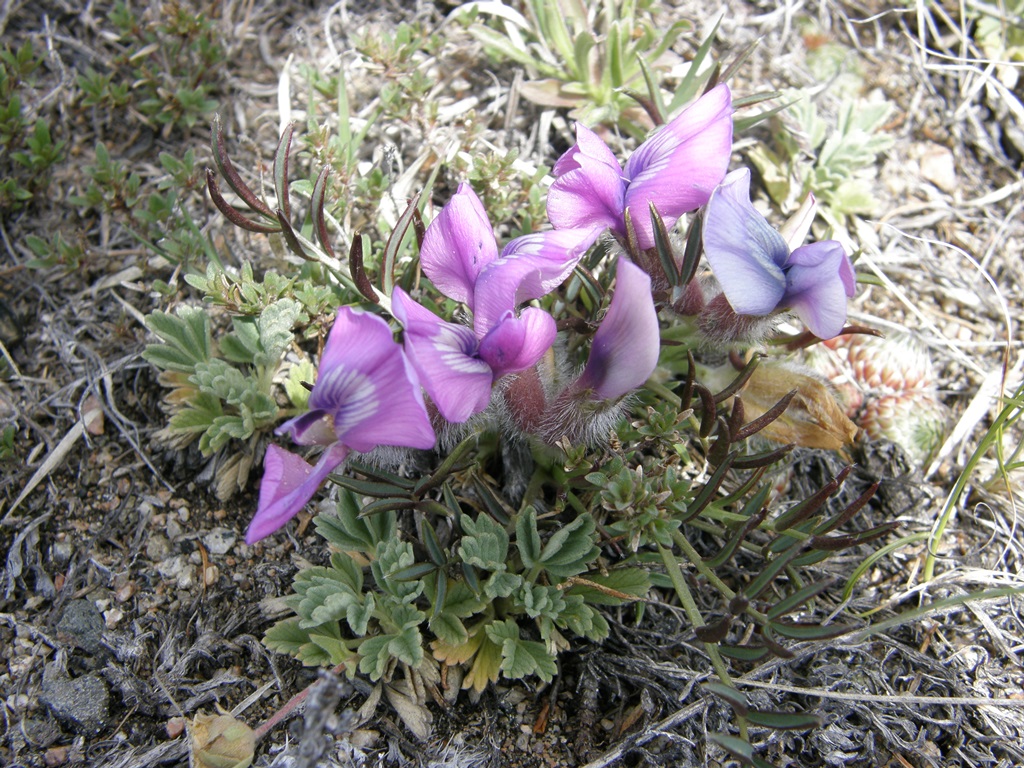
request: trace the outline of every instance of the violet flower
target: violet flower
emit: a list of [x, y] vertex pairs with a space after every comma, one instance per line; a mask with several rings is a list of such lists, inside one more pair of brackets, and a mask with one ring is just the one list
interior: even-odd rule
[[411, 299], [400, 287], [392, 295], [392, 311], [405, 330], [405, 350], [442, 417], [457, 424], [486, 409], [494, 382], [505, 375], [532, 367], [554, 342], [556, 331], [554, 319], [541, 309], [529, 307], [516, 314], [518, 304], [543, 296], [559, 285], [570, 273], [592, 240], [590, 233], [573, 230], [531, 234], [511, 241], [499, 255], [494, 235], [481, 201], [465, 182], [425, 232], [421, 255], [423, 271], [443, 294], [467, 305], [473, 313], [472, 328], [447, 322]]
[[740, 169], [729, 174], [708, 202], [703, 225], [703, 235], [705, 254], [730, 306], [738, 315], [765, 316], [780, 310], [790, 309], [796, 313], [812, 333], [824, 340], [838, 335], [845, 324], [848, 298], [855, 294], [855, 277], [850, 260], [839, 241], [829, 240], [798, 247], [791, 252], [785, 240], [752, 205], [749, 194], [750, 174], [749, 169]]
[[265, 458], [257, 512], [247, 529], [246, 542], [252, 544], [282, 527], [304, 507], [330, 473], [343, 463], [351, 451], [368, 452], [381, 445], [428, 449], [434, 446], [436, 439], [427, 414], [417, 375], [383, 319], [352, 307], [341, 307], [324, 349], [317, 380], [310, 394], [308, 412], [284, 423], [276, 430], [277, 434], [289, 434], [298, 445], [324, 445], [326, 449], [315, 466], [276, 445], [269, 445]]
[[643, 385], [656, 367], [660, 350], [660, 336], [658, 319], [651, 293], [651, 280], [645, 272], [633, 263], [620, 257], [617, 267], [615, 289], [608, 310], [593, 339], [587, 363], [574, 388], [592, 391], [598, 400], [614, 400]]
[[549, 191], [547, 207], [549, 219], [556, 229], [611, 229], [621, 240], [626, 238], [625, 214], [628, 209], [640, 249], [649, 249], [655, 245], [649, 210], [652, 202], [668, 228], [672, 227], [681, 215], [703, 206], [725, 175], [730, 160], [733, 130], [731, 94], [726, 84], [720, 84], [704, 95], [641, 144], [631, 155], [623, 169], [608, 146], [592, 131], [580, 123], [576, 124], [577, 143], [556, 162], [553, 173], [556, 178]]
[[651, 279], [641, 268], [621, 257], [618, 262], [615, 286], [609, 308], [592, 341], [590, 353], [582, 374], [554, 399], [539, 418], [537, 432], [544, 441], [552, 445], [565, 438], [574, 443], [596, 445], [605, 441], [620, 419], [624, 410], [624, 396], [645, 383], [657, 365], [660, 349], [660, 337], [658, 319], [651, 292]]

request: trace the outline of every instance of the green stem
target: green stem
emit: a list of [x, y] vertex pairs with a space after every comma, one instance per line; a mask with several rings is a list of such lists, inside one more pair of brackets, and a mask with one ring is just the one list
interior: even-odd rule
[[[680, 565], [673, 552], [657, 543], [659, 552], [675, 591], [692, 626], [698, 628], [705, 626], [704, 620], [683, 576]], [[720, 654], [717, 645], [712, 643], [703, 643], [719, 678], [723, 683], [731, 687], [736, 687]], [[745, 719], [738, 716], [738, 722], [743, 740], [747, 738], [747, 727]]]
[[1017, 421], [1021, 415], [1019, 399], [1023, 385], [1015, 393], [1014, 398], [1000, 412], [968, 460], [946, 500], [940, 514], [935, 523], [928, 544], [928, 553], [926, 558], [922, 580], [926, 582], [932, 581], [939, 547], [952, 512], [957, 505], [981, 459], [988, 453], [989, 449], [1001, 439], [1005, 427]]
[[[715, 587], [726, 600], [730, 600], [737, 594], [727, 585], [704, 563], [703, 559], [680, 531], [673, 531], [672, 536], [674, 541], [681, 551], [683, 555], [710, 584]], [[767, 623], [767, 616], [749, 606], [745, 612], [760, 623]]]

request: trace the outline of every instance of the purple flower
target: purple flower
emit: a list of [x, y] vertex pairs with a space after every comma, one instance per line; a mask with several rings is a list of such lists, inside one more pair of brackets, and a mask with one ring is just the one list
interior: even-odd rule
[[590, 232], [571, 230], [531, 234], [511, 241], [499, 255], [493, 232], [480, 200], [465, 182], [426, 231], [421, 252], [422, 269], [443, 294], [467, 305], [473, 313], [473, 328], [446, 322], [411, 299], [400, 287], [394, 290], [391, 309], [405, 330], [405, 348], [430, 397], [446, 420], [460, 424], [487, 407], [493, 383], [503, 375], [532, 367], [550, 347], [556, 334], [554, 319], [541, 309], [528, 308], [517, 314], [515, 308], [523, 302], [542, 297], [560, 284], [571, 272], [592, 240]]
[[855, 278], [851, 262], [840, 243], [830, 240], [799, 247], [791, 252], [785, 240], [752, 205], [749, 194], [750, 174], [749, 169], [740, 169], [729, 174], [707, 204], [703, 228], [705, 254], [731, 307], [739, 315], [765, 316], [779, 310], [790, 309], [796, 313], [812, 333], [821, 338], [832, 338], [841, 332], [846, 319], [847, 299], [855, 293]]
[[424, 449], [433, 448], [436, 439], [427, 414], [417, 376], [386, 322], [377, 316], [349, 307], [341, 307], [325, 346], [316, 383], [310, 395], [308, 412], [285, 423], [276, 430], [277, 434], [289, 434], [298, 445], [322, 445], [327, 447], [315, 466], [275, 445], [269, 445], [265, 458], [257, 512], [247, 529], [246, 542], [251, 544], [278, 530], [303, 508], [329, 474], [342, 464], [351, 450], [367, 452], [382, 444]]
[[643, 270], [621, 257], [617, 267], [615, 290], [607, 313], [594, 337], [586, 366], [574, 388], [592, 390], [597, 397], [604, 400], [617, 399], [643, 384], [656, 367], [660, 349], [660, 337], [658, 319], [651, 294], [651, 280]]
[[651, 202], [670, 228], [682, 214], [703, 206], [725, 174], [730, 160], [733, 129], [731, 95], [726, 84], [720, 84], [707, 93], [641, 144], [628, 160], [623, 170], [611, 150], [596, 134], [581, 124], [576, 123], [577, 143], [556, 162], [553, 172], [556, 179], [548, 193], [548, 217], [556, 229], [612, 230], [620, 239], [626, 237], [625, 214], [628, 209], [641, 250], [654, 247], [654, 239], [649, 209]]

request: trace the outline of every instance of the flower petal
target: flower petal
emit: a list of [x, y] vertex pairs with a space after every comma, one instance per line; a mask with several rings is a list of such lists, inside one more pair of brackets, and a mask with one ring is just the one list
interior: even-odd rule
[[624, 167], [627, 186], [622, 207], [629, 209], [640, 248], [653, 248], [654, 241], [649, 208], [652, 202], [668, 228], [684, 213], [695, 210], [705, 204], [726, 173], [731, 155], [733, 125], [731, 94], [726, 84], [720, 84], [700, 98], [641, 145], [631, 156]]
[[481, 359], [491, 367], [495, 380], [506, 374], [526, 369], [534, 365], [551, 346], [554, 341], [557, 331], [554, 319], [546, 312], [538, 308], [528, 307], [516, 318], [511, 311], [481, 340], [479, 352]]
[[450, 422], [461, 423], [485, 409], [489, 403], [493, 374], [489, 365], [476, 357], [477, 341], [472, 329], [446, 322], [415, 302], [400, 288], [395, 288], [392, 297], [392, 311], [405, 329], [405, 351], [422, 384], [444, 418]]
[[657, 365], [660, 348], [660, 336], [657, 313], [652, 299], [650, 278], [643, 270], [621, 257], [618, 261], [615, 290], [607, 313], [594, 337], [586, 366], [577, 386], [592, 389], [600, 399], [616, 399], [644, 384]]
[[316, 466], [312, 466], [300, 457], [272, 444], [268, 446], [264, 461], [264, 474], [261, 482], [257, 513], [251, 521], [246, 534], [246, 543], [250, 545], [278, 530], [303, 509], [330, 473], [344, 461], [348, 453], [348, 448], [338, 442], [323, 453]]
[[406, 359], [403, 350], [393, 339], [391, 328], [380, 317], [349, 307], [343, 307], [339, 311], [325, 348], [316, 385], [310, 395], [311, 412], [282, 426], [282, 431], [290, 431], [297, 443], [304, 444], [326, 442], [327, 433], [322, 422], [325, 415], [332, 419], [335, 438], [354, 450], [366, 452], [380, 445], [395, 445], [419, 448], [432, 448], [435, 441], [416, 374]]
[[334, 419], [330, 413], [321, 409], [316, 409], [305, 413], [283, 423], [275, 429], [275, 434], [281, 435], [288, 434], [295, 443], [301, 445], [329, 445], [338, 439], [334, 429]]
[[556, 229], [584, 229], [609, 227], [621, 234], [625, 232], [622, 215], [625, 186], [621, 167], [610, 149], [594, 132], [577, 122], [577, 144], [556, 163], [554, 171], [556, 178], [548, 193], [547, 208], [549, 220]]
[[497, 258], [497, 246], [491, 224], [481, 201], [468, 183], [462, 182], [457, 191], [426, 230], [421, 251], [421, 261], [424, 272], [438, 289], [448, 297], [473, 307], [473, 287], [481, 270]]
[[782, 268], [789, 253], [786, 243], [749, 201], [750, 173], [748, 169], [740, 169], [729, 174], [708, 202], [703, 225], [703, 238], [706, 257], [731, 306], [739, 314], [760, 316], [769, 314], [777, 308], [786, 290], [786, 278]]
[[542, 297], [556, 288], [567, 278], [581, 258], [603, 229], [595, 227], [588, 230], [560, 230], [529, 234], [510, 241], [503, 250], [500, 258], [482, 271], [475, 285], [474, 328], [481, 339], [510, 311], [524, 302]]
[[839, 241], [829, 240], [804, 246], [795, 250], [789, 258], [786, 271], [787, 287], [781, 304], [792, 309], [815, 335], [823, 339], [832, 338], [840, 333], [846, 321], [848, 297], [852, 296], [855, 288], [853, 271], [849, 258]]

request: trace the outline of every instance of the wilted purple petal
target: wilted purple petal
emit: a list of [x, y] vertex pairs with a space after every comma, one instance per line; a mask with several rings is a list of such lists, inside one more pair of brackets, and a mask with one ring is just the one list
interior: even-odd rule
[[592, 228], [588, 230], [560, 230], [529, 234], [510, 241], [503, 250], [500, 258], [486, 267], [480, 274], [474, 289], [474, 327], [479, 337], [485, 335], [505, 315], [524, 302], [542, 297], [556, 288], [568, 277], [582, 256], [601, 232], [602, 228]]
[[415, 302], [400, 288], [395, 288], [392, 297], [392, 311], [405, 330], [405, 350], [422, 384], [444, 418], [450, 422], [459, 423], [484, 410], [490, 401], [490, 392], [494, 376], [490, 366], [476, 356], [478, 342], [474, 332], [467, 327], [446, 322]]
[[473, 307], [473, 288], [480, 271], [497, 258], [497, 247], [493, 230], [481, 201], [468, 183], [462, 182], [457, 191], [426, 230], [421, 251], [421, 261], [424, 272], [438, 289], [448, 297]]
[[783, 302], [797, 314], [812, 333], [823, 339], [832, 338], [840, 333], [846, 321], [847, 299], [855, 293], [855, 279], [849, 258], [839, 241], [829, 240], [800, 247], [793, 251], [787, 263], [786, 275], [787, 287]]
[[785, 241], [753, 206], [749, 196], [750, 171], [744, 168], [730, 173], [712, 196], [705, 213], [703, 228], [705, 255], [730, 304], [738, 314], [765, 315], [774, 311], [785, 294], [786, 282], [783, 266], [789, 254]]
[[624, 167], [627, 184], [623, 207], [629, 210], [640, 249], [654, 247], [653, 229], [649, 211], [652, 202], [667, 227], [672, 227], [682, 214], [703, 206], [726, 174], [731, 155], [733, 124], [730, 92], [726, 84], [720, 84], [699, 99], [641, 145], [631, 156]]
[[490, 366], [495, 380], [508, 373], [524, 370], [534, 365], [551, 346], [555, 338], [557, 331], [553, 318], [546, 312], [537, 308], [529, 307], [524, 310], [517, 318], [511, 311], [481, 340], [479, 348], [480, 358]]
[[657, 314], [651, 294], [651, 280], [643, 270], [621, 257], [618, 262], [615, 290], [607, 313], [594, 337], [588, 361], [577, 385], [582, 388], [592, 389], [599, 399], [617, 399], [643, 384], [656, 367], [660, 349], [660, 335]]
[[250, 545], [278, 530], [303, 509], [329, 474], [344, 461], [349, 451], [347, 447], [338, 442], [324, 452], [315, 467], [301, 458], [273, 444], [269, 445], [264, 460], [264, 473], [261, 483], [257, 511], [247, 530], [246, 541]]
[[556, 163], [554, 170], [556, 178], [548, 193], [547, 212], [552, 225], [558, 229], [589, 229], [597, 226], [610, 228], [624, 234], [623, 212], [625, 184], [621, 167], [609, 148], [594, 132], [577, 122], [577, 144]]

